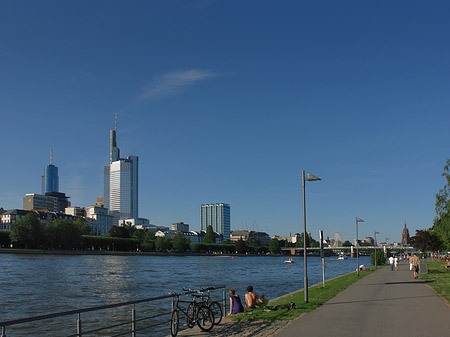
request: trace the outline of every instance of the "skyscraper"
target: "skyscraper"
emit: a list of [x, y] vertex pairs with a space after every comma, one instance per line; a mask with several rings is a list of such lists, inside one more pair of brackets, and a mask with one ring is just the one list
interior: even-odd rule
[[59, 182], [58, 169], [52, 162], [52, 150], [51, 148], [50, 157], [50, 164], [46, 165], [44, 168], [44, 174], [42, 177], [42, 183], [41, 194], [43, 195], [48, 192], [59, 192]]
[[223, 241], [230, 240], [230, 204], [221, 203], [219, 204], [201, 204], [201, 230], [205, 232], [207, 228], [210, 224], [215, 232], [223, 235]]
[[114, 130], [110, 130], [110, 164], [104, 167], [104, 207], [109, 209], [113, 213], [114, 219], [114, 224], [117, 225], [119, 219], [127, 219], [131, 218], [138, 219], [138, 156], [130, 156], [125, 159], [120, 158], [120, 151], [117, 145], [116, 139], [117, 127], [117, 116]]

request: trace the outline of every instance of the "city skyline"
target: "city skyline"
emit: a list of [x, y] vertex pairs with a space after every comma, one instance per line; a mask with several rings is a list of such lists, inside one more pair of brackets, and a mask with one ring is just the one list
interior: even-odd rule
[[0, 133], [3, 158], [0, 168], [0, 207], [7, 209], [20, 208], [25, 194], [41, 192], [42, 166], [48, 163], [48, 149], [53, 148], [59, 175], [59, 189], [67, 194], [74, 206], [94, 205], [97, 197], [103, 195], [103, 167], [110, 159], [105, 149], [115, 113], [120, 121], [119, 143], [122, 152], [139, 154], [139, 215], [162, 227], [179, 222], [189, 223], [193, 229], [200, 229], [199, 205], [224, 201], [233, 208], [231, 230], [237, 230], [257, 224], [260, 231], [282, 236], [302, 231], [301, 169], [310, 172], [323, 180], [306, 186], [307, 229], [316, 239], [321, 228], [326, 236], [339, 231], [345, 240], [354, 241], [356, 216], [366, 221], [359, 225], [359, 237], [371, 236], [377, 230], [379, 239], [400, 242], [405, 221], [412, 237], [416, 230], [432, 227], [435, 195], [446, 183], [440, 174], [450, 153], [448, 80], [450, 74], [448, 37], [450, 28], [447, 16], [450, 4], [440, 1], [429, 3], [396, 2], [352, 3], [287, 1], [276, 5], [268, 1], [229, 2], [192, 0], [183, 2], [162, 2], [127, 4], [97, 1], [72, 3], [61, 6], [56, 0], [42, 3], [5, 1], [0, 4], [0, 11], [7, 14], [0, 23], [3, 32], [0, 56], [0, 116], [4, 127]]

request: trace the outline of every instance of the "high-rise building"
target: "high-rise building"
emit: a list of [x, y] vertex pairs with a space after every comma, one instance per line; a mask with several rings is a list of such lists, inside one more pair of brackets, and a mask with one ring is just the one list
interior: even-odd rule
[[405, 246], [409, 246], [410, 242], [409, 230], [407, 228], [405, 223], [402, 233], [402, 246], [407, 247]]
[[42, 183], [41, 194], [44, 195], [48, 192], [59, 192], [59, 182], [58, 169], [52, 162], [52, 150], [51, 148], [50, 157], [50, 164], [46, 165], [44, 169], [44, 174], [42, 177]]
[[125, 159], [120, 158], [120, 151], [117, 145], [116, 137], [117, 129], [117, 118], [116, 116], [115, 129], [110, 131], [110, 164], [104, 167], [104, 207], [109, 209], [114, 217], [114, 225], [117, 225], [119, 219], [138, 218], [138, 156], [130, 156]]
[[214, 232], [218, 233], [223, 235], [223, 240], [225, 241], [230, 240], [230, 230], [231, 226], [230, 215], [230, 204], [221, 203], [217, 204], [201, 204], [201, 230], [205, 232], [207, 228], [210, 224]]

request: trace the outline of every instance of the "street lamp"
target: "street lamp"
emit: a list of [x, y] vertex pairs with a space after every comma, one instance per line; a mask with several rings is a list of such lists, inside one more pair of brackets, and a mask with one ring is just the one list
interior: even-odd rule
[[306, 210], [305, 189], [305, 182], [308, 181], [320, 181], [321, 179], [316, 176], [315, 176], [308, 172], [306, 178], [305, 176], [305, 172], [306, 171], [302, 170], [302, 178], [303, 200], [303, 227], [304, 234], [303, 238], [304, 244], [304, 302], [308, 304], [308, 289], [307, 266], [307, 258], [306, 235]]
[[359, 276], [359, 253], [358, 246], [359, 248], [358, 239], [358, 224], [359, 222], [363, 222], [365, 221], [357, 217], [356, 218], [356, 248], [357, 266], [357, 276]]
[[377, 266], [377, 257], [376, 248], [377, 246], [376, 235], [381, 233], [378, 233], [380, 232], [374, 231], [374, 237], [375, 253], [375, 269]]

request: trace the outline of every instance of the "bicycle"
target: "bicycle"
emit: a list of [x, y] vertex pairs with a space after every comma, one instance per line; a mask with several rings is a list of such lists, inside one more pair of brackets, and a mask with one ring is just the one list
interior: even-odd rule
[[177, 335], [179, 328], [179, 321], [180, 311], [184, 315], [186, 322], [189, 328], [192, 328], [196, 322], [200, 329], [204, 331], [209, 331], [213, 328], [214, 324], [214, 315], [212, 311], [202, 302], [197, 302], [194, 295], [191, 301], [185, 311], [179, 304], [180, 302], [179, 297], [182, 295], [187, 295], [184, 293], [177, 293], [171, 292], [170, 294], [175, 297], [174, 307], [173, 307], [170, 320], [171, 334], [174, 337]]
[[[204, 294], [206, 291], [206, 300], [203, 302], [210, 308], [214, 315], [214, 321], [215, 325], [219, 325], [222, 320], [223, 316], [223, 312], [222, 307], [218, 301], [212, 301], [210, 295], [210, 290], [214, 289], [215, 288], [208, 287], [206, 288], [202, 288], [201, 287], [200, 292]], [[203, 301], [203, 296], [202, 299]]]

